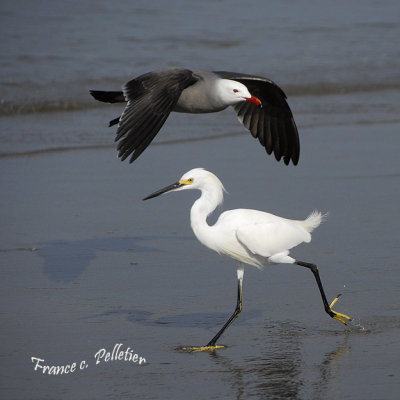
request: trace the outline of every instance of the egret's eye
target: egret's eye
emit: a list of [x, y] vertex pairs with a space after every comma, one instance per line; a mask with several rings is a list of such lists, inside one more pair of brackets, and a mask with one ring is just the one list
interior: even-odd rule
[[239, 90], [237, 89], [233, 89], [234, 94], [235, 93], [239, 92]]
[[193, 178], [189, 178], [187, 181], [191, 183], [192, 183], [194, 179]]

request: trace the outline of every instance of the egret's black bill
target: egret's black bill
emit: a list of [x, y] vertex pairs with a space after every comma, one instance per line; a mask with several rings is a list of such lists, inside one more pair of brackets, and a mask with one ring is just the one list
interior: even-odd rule
[[151, 194], [143, 199], [143, 200], [147, 200], [158, 196], [169, 191], [176, 189], [182, 186], [184, 186], [185, 185], [178, 182], [175, 183], [170, 185]]

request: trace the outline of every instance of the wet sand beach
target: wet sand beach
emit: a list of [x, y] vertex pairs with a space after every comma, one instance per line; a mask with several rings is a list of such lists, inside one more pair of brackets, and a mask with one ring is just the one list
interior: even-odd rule
[[[1, 306], [0, 353], [0, 398], [13, 400], [80, 399], [334, 399], [393, 400], [400, 391], [400, 273], [399, 269], [400, 131], [399, 23], [397, 3], [353, 0], [330, 2], [259, 2], [205, 1], [132, 2], [43, 0], [39, 2], [3, 2], [0, 12], [1, 48], [0, 73], [0, 275]], [[123, 83], [146, 72], [169, 67], [233, 71], [265, 76], [283, 88], [299, 130], [301, 148], [299, 165], [286, 166], [267, 154], [236, 120], [233, 109], [210, 115], [171, 114], [154, 142], [132, 165], [118, 161], [114, 143], [115, 128], [106, 125], [121, 113], [121, 107], [94, 102], [88, 90], [118, 90]], [[214, 353], [186, 353], [180, 347], [206, 344], [231, 314], [236, 302], [236, 263], [209, 250], [197, 241], [190, 227], [189, 212], [198, 192], [172, 193], [143, 203], [144, 196], [179, 179], [185, 171], [202, 166], [218, 175], [228, 191], [224, 203], [208, 221], [212, 224], [221, 211], [239, 207], [259, 209], [294, 219], [304, 218], [315, 208], [330, 216], [314, 233], [312, 242], [292, 249], [293, 258], [317, 264], [329, 300], [342, 293], [335, 309], [354, 318], [347, 327], [325, 314], [313, 275], [299, 266], [245, 267], [242, 314], [219, 340], [227, 347]]]
[[[2, 393], [7, 398], [183, 398], [200, 389], [209, 398], [282, 398], [378, 398], [391, 398], [399, 389], [398, 363], [399, 303], [398, 241], [395, 233], [398, 227], [399, 171], [395, 142], [399, 124], [352, 125], [302, 129], [302, 159], [298, 167], [285, 167], [266, 157], [261, 148], [245, 134], [213, 140], [154, 145], [133, 165], [119, 162], [113, 148], [54, 152], [1, 158], [1, 198], [2, 332]], [[233, 310], [235, 299], [235, 263], [204, 248], [196, 241], [190, 229], [189, 210], [198, 193], [173, 193], [144, 203], [141, 199], [154, 190], [176, 180], [185, 170], [202, 165], [219, 175], [228, 192], [222, 209], [245, 207], [267, 210], [291, 218], [302, 218], [315, 208], [331, 213], [328, 220], [315, 231], [312, 242], [298, 247], [291, 253], [299, 259], [314, 262], [319, 266], [328, 297], [344, 294], [335, 308], [352, 316], [355, 321], [346, 328], [324, 313], [313, 277], [309, 272], [289, 265], [266, 268], [262, 271], [247, 266], [244, 279], [244, 308], [241, 316], [220, 340], [227, 348], [214, 354], [205, 353], [189, 354], [176, 350], [181, 345], [204, 345]], [[143, 365], [127, 360], [95, 360], [100, 349], [111, 353], [117, 344], [125, 351], [147, 359]], [[33, 362], [30, 357], [41, 359], [40, 365], [65, 366], [76, 363], [76, 371], [51, 377]], [[376, 143], [377, 134], [383, 135], [387, 140]]]

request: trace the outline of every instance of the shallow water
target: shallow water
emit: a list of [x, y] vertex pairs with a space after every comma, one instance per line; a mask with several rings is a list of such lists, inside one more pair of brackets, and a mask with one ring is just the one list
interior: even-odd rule
[[[347, 125], [339, 136], [329, 135], [335, 128], [326, 129], [328, 141], [320, 136], [318, 129], [305, 129], [304, 162], [295, 169], [284, 168], [256, 151], [251, 165], [241, 155], [254, 150], [253, 143], [243, 136], [215, 140], [211, 143], [222, 159], [216, 160], [208, 141], [155, 146], [133, 167], [120, 163], [110, 149], [73, 151], [1, 159], [3, 192], [1, 217], [3, 222], [1, 260], [4, 326], [1, 335], [4, 385], [2, 391], [7, 398], [26, 398], [34, 391], [38, 398], [94, 398], [187, 398], [190, 393], [201, 393], [198, 398], [339, 398], [392, 399], [400, 386], [398, 365], [399, 305], [398, 240], [392, 235], [399, 223], [397, 215], [399, 188], [395, 157], [397, 150], [387, 141], [368, 161], [364, 154], [375, 141], [375, 126], [360, 130]], [[295, 257], [318, 264], [328, 297], [343, 293], [335, 309], [353, 316], [354, 322], [345, 327], [325, 315], [313, 277], [308, 271], [288, 265], [266, 268], [262, 272], [250, 267], [245, 269], [243, 313], [219, 341], [228, 347], [213, 354], [201, 353], [189, 354], [178, 350], [181, 345], [205, 345], [234, 309], [236, 290], [235, 265], [231, 260], [221, 257], [202, 247], [194, 238], [189, 226], [188, 212], [195, 193], [175, 194], [146, 202], [139, 200], [160, 186], [174, 181], [181, 172], [179, 167], [165, 161], [163, 154], [188, 164], [207, 165], [218, 173], [229, 191], [223, 209], [245, 206], [268, 210], [290, 217], [302, 217], [316, 207], [330, 212], [330, 217], [315, 233], [311, 244], [297, 247], [292, 253]], [[147, 359], [145, 367], [126, 361], [102, 362], [96, 366], [94, 356], [102, 347], [110, 351], [119, 343]], [[47, 376], [33, 370], [32, 355], [53, 366], [85, 361], [88, 367], [71, 375]], [[335, 141], [350, 134], [363, 136], [363, 141], [349, 141], [347, 153], [334, 146]], [[380, 131], [389, 137], [397, 135], [397, 125], [379, 125]], [[306, 148], [311, 141], [320, 149], [325, 143], [330, 152], [321, 156]], [[259, 175], [267, 164], [268, 174]], [[259, 183], [254, 185], [255, 174]]]
[[[89, 89], [118, 89], [125, 82], [147, 71], [172, 66], [217, 70], [230, 70], [264, 75], [277, 82], [289, 96], [289, 101], [297, 121], [308, 125], [316, 123], [308, 115], [303, 118], [303, 113], [321, 113], [330, 118], [332, 114], [338, 117], [356, 112], [366, 118], [371, 108], [375, 108], [374, 119], [384, 114], [386, 118], [398, 120], [399, 104], [385, 94], [399, 91], [400, 81], [398, 65], [399, 58], [398, 39], [400, 32], [397, 2], [364, 1], [361, 7], [358, 1], [315, 2], [311, 7], [309, 1], [256, 2], [249, 6], [230, 1], [190, 3], [178, 0], [155, 4], [139, 1], [116, 5], [107, 1], [45, 1], [34, 5], [29, 1], [1, 3], [0, 19], [3, 39], [0, 45], [0, 116], [0, 138], [2, 154], [52, 148], [109, 145], [114, 131], [107, 128], [107, 122], [120, 114], [120, 107], [112, 107], [95, 102], [88, 94]], [[160, 140], [184, 139], [188, 136], [201, 137], [242, 131], [230, 109], [216, 120], [214, 116], [197, 116], [189, 126], [183, 116], [172, 116], [164, 127]], [[45, 113], [58, 113], [56, 125], [41, 123], [53, 117]], [[336, 103], [337, 95], [348, 93], [350, 102]], [[65, 112], [82, 109], [82, 113]]]
[[[400, 334], [398, 212], [400, 195], [399, 130], [398, 28], [395, 2], [365, 2], [361, 9], [357, 2], [315, 3], [311, 10], [302, 2], [275, 2], [264, 8], [227, 7], [227, 2], [209, 2], [183, 7], [179, 1], [149, 8], [148, 4], [123, 5], [104, 2], [67, 2], [61, 14], [56, 2], [39, 2], [34, 9], [27, 2], [2, 4], [0, 29], [20, 21], [19, 30], [7, 29], [0, 70], [2, 95], [0, 178], [0, 247], [2, 328], [0, 332], [1, 397], [12, 399], [171, 398], [260, 399], [394, 399], [400, 390], [399, 339]], [[92, 87], [109, 89], [144, 71], [174, 64], [252, 72], [269, 76], [285, 87], [300, 131], [302, 150], [298, 167], [277, 164], [236, 122], [232, 111], [202, 116], [171, 115], [158, 141], [132, 165], [118, 161], [112, 144], [113, 130], [106, 127], [107, 121], [117, 115], [120, 109], [93, 104], [86, 91]], [[188, 169], [201, 166], [218, 174], [228, 191], [222, 210], [244, 207], [266, 210], [290, 218], [302, 218], [315, 208], [329, 212], [329, 219], [315, 231], [312, 242], [292, 250], [293, 257], [318, 264], [328, 298], [343, 294], [334, 309], [350, 315], [354, 321], [346, 327], [325, 315], [312, 273], [292, 265], [245, 270], [243, 312], [219, 341], [227, 347], [215, 353], [189, 353], [178, 350], [183, 345], [205, 345], [232, 312], [236, 301], [235, 263], [204, 248], [194, 237], [189, 225], [189, 209], [197, 193], [175, 193], [145, 202], [140, 200], [153, 191], [175, 181]], [[96, 362], [95, 354], [103, 348], [110, 352], [118, 344], [147, 360], [144, 365], [127, 361]], [[67, 375], [50, 376], [34, 370], [33, 356], [52, 366], [77, 363], [77, 371]]]

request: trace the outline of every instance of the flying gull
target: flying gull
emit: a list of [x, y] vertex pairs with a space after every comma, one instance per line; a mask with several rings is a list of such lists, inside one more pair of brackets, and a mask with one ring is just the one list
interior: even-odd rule
[[130, 156], [130, 163], [136, 160], [152, 141], [161, 128], [172, 111], [187, 113], [211, 113], [221, 111], [231, 105], [236, 112], [239, 120], [263, 146], [269, 155], [273, 152], [277, 161], [283, 160], [286, 165], [291, 161], [296, 166], [299, 159], [300, 146], [297, 128], [291, 111], [286, 100], [286, 95], [279, 86], [267, 78], [245, 74], [221, 71], [214, 72], [174, 68], [160, 70], [146, 73], [126, 83], [120, 91], [103, 91], [91, 90], [90, 94], [98, 101], [110, 103], [127, 103], [121, 116], [110, 121], [109, 127], [118, 124], [115, 141], [118, 141], [119, 157], [123, 160]]

